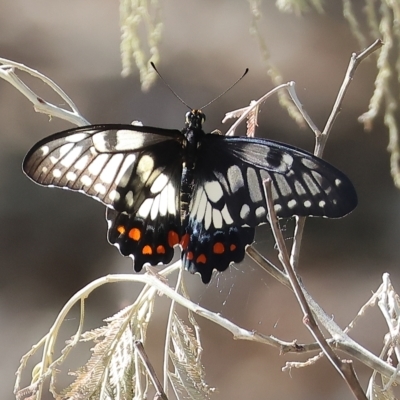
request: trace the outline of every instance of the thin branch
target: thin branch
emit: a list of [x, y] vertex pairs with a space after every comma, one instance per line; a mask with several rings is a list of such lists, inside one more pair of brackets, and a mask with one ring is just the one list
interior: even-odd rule
[[[163, 385], [167, 396], [168, 394], [168, 375], [169, 357], [171, 341], [171, 334], [172, 324], [176, 306], [176, 302], [172, 299], [170, 306], [169, 314], [166, 328], [165, 343], [164, 351], [163, 372]], [[178, 276], [175, 291], [179, 293], [180, 284], [182, 280], [183, 268], [178, 269]]]
[[379, 39], [378, 39], [368, 47], [359, 53], [353, 53], [351, 57], [350, 61], [345, 77], [338, 94], [330, 115], [327, 121], [321, 136], [317, 140], [316, 147], [314, 154], [319, 157], [322, 157], [323, 151], [331, 130], [333, 126], [335, 120], [341, 110], [341, 106], [345, 95], [348, 89], [353, 78], [355, 72], [360, 63], [370, 55], [379, 49], [383, 46], [383, 42]]
[[157, 399], [168, 400], [168, 398], [162, 386], [152, 365], [141, 341], [135, 340], [134, 345], [139, 355], [141, 360], [144, 365], [151, 380], [155, 388], [157, 393], [156, 392]]
[[[68, 121], [78, 126], [90, 125], [89, 123], [79, 112], [76, 106], [66, 93], [53, 81], [41, 73], [22, 64], [18, 63], [2, 58], [0, 58], [0, 63], [4, 64], [0, 68], [0, 78], [10, 83], [28, 99], [33, 105], [36, 112], [42, 113]], [[61, 97], [64, 102], [70, 107], [72, 111], [66, 110], [52, 104], [37, 95], [19, 78], [15, 72], [15, 69], [21, 70], [42, 81]]]
[[[314, 155], [322, 158], [324, 149], [335, 120], [340, 112], [342, 103], [345, 95], [352, 80], [355, 72], [360, 63], [371, 54], [379, 49], [383, 45], [382, 41], [378, 39], [368, 47], [359, 53], [353, 53], [350, 60], [344, 79], [329, 117], [323, 131], [321, 133], [311, 120], [297, 97], [293, 84], [287, 88], [293, 101], [297, 106], [308, 124], [313, 131], [315, 135], [316, 142], [314, 151]], [[297, 220], [294, 236], [293, 244], [291, 252], [291, 260], [295, 269], [297, 269], [302, 239], [306, 218], [300, 216]]]
[[270, 96], [284, 88], [286, 88], [292, 83], [288, 82], [290, 83], [283, 84], [276, 87], [267, 93], [256, 101], [252, 102], [250, 106], [228, 113], [227, 113], [222, 121], [224, 124], [229, 118], [239, 117], [237, 121], [229, 128], [225, 135], [230, 136], [234, 135], [236, 129], [247, 117], [250, 113], [261, 105]]
[[270, 223], [278, 249], [279, 255], [278, 255], [288, 277], [292, 288], [303, 313], [303, 321], [306, 326], [315, 339], [326, 356], [349, 386], [356, 399], [363, 400], [367, 399], [365, 395], [350, 363], [344, 363], [337, 357], [335, 353], [326, 341], [316, 322], [302, 290], [296, 275], [290, 263], [290, 259], [274, 208], [272, 189], [272, 183], [270, 179], [264, 180], [265, 195], [267, 202], [268, 214]]

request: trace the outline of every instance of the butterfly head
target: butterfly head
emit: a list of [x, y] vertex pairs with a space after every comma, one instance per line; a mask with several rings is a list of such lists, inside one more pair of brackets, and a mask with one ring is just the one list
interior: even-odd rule
[[199, 110], [194, 109], [186, 113], [186, 124], [188, 128], [193, 129], [202, 129], [202, 125], [205, 121], [206, 118], [204, 113], [200, 110]]

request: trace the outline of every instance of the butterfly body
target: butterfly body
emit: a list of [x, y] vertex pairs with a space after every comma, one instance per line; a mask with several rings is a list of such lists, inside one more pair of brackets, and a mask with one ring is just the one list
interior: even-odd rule
[[56, 186], [82, 192], [102, 202], [107, 206], [108, 240], [119, 248], [122, 255], [134, 257], [134, 270], [140, 271], [146, 262], [152, 265], [169, 263], [173, 258], [175, 246], [181, 246], [183, 265], [192, 273], [199, 272], [204, 283], [210, 282], [213, 270], [224, 271], [231, 263], [243, 261], [246, 246], [253, 242], [256, 226], [267, 222], [267, 209], [263, 183], [266, 178], [271, 179], [275, 212], [280, 217], [302, 216], [343, 217], [356, 207], [357, 197], [354, 187], [344, 174], [326, 162], [304, 151], [288, 145], [264, 139], [241, 137], [230, 137], [205, 133], [202, 128], [205, 117], [201, 110], [192, 110], [187, 115], [185, 128], [181, 131], [142, 126], [124, 125], [95, 125], [77, 128], [55, 134], [39, 142], [28, 152], [23, 165], [24, 172], [37, 183], [47, 186]]

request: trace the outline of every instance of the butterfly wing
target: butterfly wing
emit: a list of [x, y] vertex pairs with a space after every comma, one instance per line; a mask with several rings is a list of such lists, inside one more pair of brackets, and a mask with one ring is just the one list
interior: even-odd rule
[[111, 243], [116, 245], [123, 255], [135, 255], [135, 270], [140, 270], [144, 262], [149, 262], [154, 265], [159, 262], [167, 263], [173, 258], [173, 247], [177, 242], [177, 235], [180, 230], [179, 195], [182, 164], [182, 136], [180, 131], [129, 125], [95, 125], [68, 130], [51, 136], [40, 141], [28, 152], [23, 164], [23, 170], [30, 178], [41, 185], [61, 187], [80, 192], [93, 197], [108, 206], [107, 217], [109, 225], [108, 238]]
[[[174, 252], [174, 246], [179, 243], [181, 234], [180, 197], [180, 190], [182, 170], [182, 161], [178, 153], [173, 151], [174, 149], [164, 145], [162, 149], [163, 155], [158, 154], [159, 149], [153, 153], [153, 158], [157, 160], [157, 170], [161, 168], [163, 171], [150, 187], [150, 194], [146, 184], [140, 194], [140, 207], [133, 213], [128, 213], [124, 211], [118, 211], [108, 208], [106, 212], [106, 217], [109, 226], [108, 239], [110, 243], [116, 245], [123, 256], [134, 256], [134, 271], [140, 271], [145, 263], [155, 265], [159, 263], [166, 264], [172, 260]], [[127, 187], [131, 192], [136, 191], [137, 169], [132, 172], [130, 182]], [[150, 154], [148, 149], [146, 155]], [[157, 171], [153, 169], [152, 174]], [[142, 197], [146, 200], [141, 201]]]
[[209, 134], [205, 136], [200, 147], [195, 172], [195, 186], [186, 224], [186, 232], [189, 236], [188, 245], [183, 254], [183, 261], [186, 268], [192, 272], [200, 272], [203, 282], [209, 282], [213, 268], [223, 272], [231, 262], [239, 262], [243, 260], [245, 247], [253, 241], [255, 226], [267, 222], [267, 206], [262, 182], [269, 177], [272, 181], [272, 189], [275, 211], [279, 217], [304, 216], [318, 216], [332, 218], [342, 217], [353, 210], [357, 204], [357, 195], [351, 182], [344, 174], [323, 160], [316, 157], [309, 153], [290, 146], [264, 139], [239, 137], [227, 137]]
[[157, 184], [165, 178], [163, 173], [171, 161], [179, 157], [181, 149], [180, 139], [181, 135], [179, 131], [129, 125], [95, 125], [75, 128], [52, 135], [38, 142], [27, 154], [23, 163], [23, 169], [27, 176], [40, 185], [59, 187], [81, 192], [94, 198], [115, 209], [131, 213], [137, 210], [146, 197], [155, 197], [157, 193]]

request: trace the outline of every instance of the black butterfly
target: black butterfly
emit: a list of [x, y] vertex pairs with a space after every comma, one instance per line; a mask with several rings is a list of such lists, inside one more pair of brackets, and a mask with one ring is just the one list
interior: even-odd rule
[[181, 246], [183, 265], [192, 273], [199, 272], [204, 283], [210, 282], [213, 269], [224, 272], [232, 262], [241, 262], [245, 254], [245, 247], [253, 242], [256, 226], [267, 222], [267, 210], [262, 181], [268, 177], [272, 180], [274, 206], [278, 217], [313, 216], [336, 218], [345, 216], [357, 206], [357, 195], [351, 182], [344, 174], [323, 160], [295, 147], [264, 139], [243, 137], [228, 137], [216, 134], [207, 134], [201, 129], [206, 116], [199, 110], [192, 110], [186, 114], [186, 127], [181, 131], [150, 127], [118, 124], [85, 126], [57, 133], [40, 141], [28, 152], [23, 164], [23, 170], [30, 178], [41, 185], [67, 188], [93, 197], [107, 206], [108, 240], [117, 247], [124, 256], [134, 256], [134, 271], [140, 271], [145, 263], [153, 265], [171, 262], [176, 244]]

